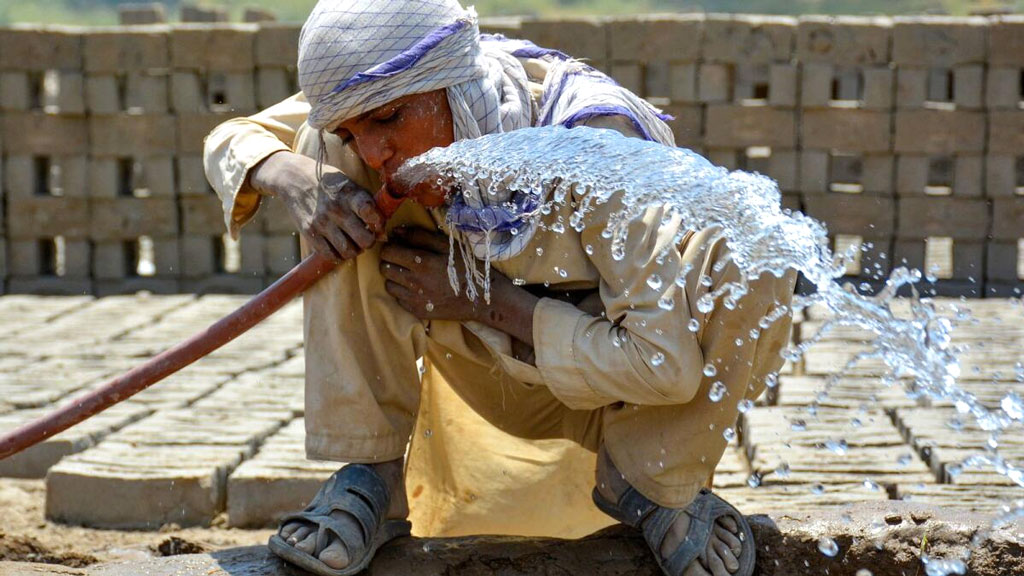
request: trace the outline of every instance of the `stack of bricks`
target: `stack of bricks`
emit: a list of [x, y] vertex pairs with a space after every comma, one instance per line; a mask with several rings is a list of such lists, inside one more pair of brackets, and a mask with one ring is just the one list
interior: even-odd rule
[[897, 18], [894, 23], [892, 60], [897, 74], [894, 150], [897, 156], [896, 190], [899, 196], [898, 225], [894, 254], [896, 261], [924, 271], [937, 280], [935, 291], [945, 295], [982, 296], [984, 246], [989, 224], [989, 209], [983, 195], [986, 118], [984, 110], [984, 77], [987, 48], [987, 20], [983, 18], [954, 19], [936, 18]]
[[992, 238], [988, 245], [986, 278], [986, 293], [995, 296], [1020, 296], [1023, 285], [1024, 270], [1020, 263], [1024, 245], [1024, 146], [1024, 16], [1006, 16], [995, 20], [990, 27], [988, 81], [986, 90], [989, 126], [986, 190], [993, 204]]
[[893, 181], [894, 160], [891, 135], [893, 75], [889, 62], [892, 27], [889, 19], [804, 17], [798, 25], [796, 56], [802, 65], [800, 135], [801, 139], [800, 186], [805, 213], [826, 223], [833, 238], [833, 251], [838, 254], [850, 254], [847, 266], [847, 277], [856, 279], [866, 289], [871, 290], [883, 284], [890, 271], [896, 209]]
[[[12, 28], [0, 35], [0, 110], [3, 116], [4, 184], [7, 211], [4, 232], [10, 259], [7, 268], [10, 291], [72, 294], [92, 292], [89, 234], [91, 221], [86, 187], [89, 147], [89, 132], [84, 100], [82, 66], [82, 36], [72, 31], [59, 29]], [[0, 255], [0, 271], [5, 267]]]
[[93, 274], [99, 295], [146, 290], [161, 293], [173, 293], [179, 290], [178, 210], [174, 182], [174, 158], [176, 151], [176, 128], [174, 116], [169, 113], [169, 57], [167, 28], [158, 27], [135, 27], [98, 30], [84, 35], [84, 58], [90, 141], [89, 192], [92, 208], [90, 235], [94, 247]]

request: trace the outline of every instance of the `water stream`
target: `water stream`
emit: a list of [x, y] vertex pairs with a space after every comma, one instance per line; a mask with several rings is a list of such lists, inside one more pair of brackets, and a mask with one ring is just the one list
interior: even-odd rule
[[[519, 191], [518, 202], [509, 201], [504, 207], [510, 212], [530, 206], [519, 218], [537, 221], [557, 204], [578, 200], [567, 225], [580, 230], [594, 207], [614, 199], [622, 203], [601, 234], [610, 241], [613, 258], [622, 260], [629, 222], [650, 205], [666, 206], [673, 218], [665, 218], [664, 225], [677, 226], [680, 240], [686, 231], [718, 226], [730, 249], [729, 257], [740, 272], [740, 281], [722, 286], [696, 303], [704, 314], [719, 305], [732, 309], [748, 289], [750, 281], [763, 274], [781, 275], [795, 268], [817, 289], [813, 294], [794, 298], [791, 311], [781, 307], [760, 322], [763, 328], [789, 312], [798, 312], [813, 305], [826, 307], [830, 316], [815, 336], [784, 352], [786, 359], [795, 361], [819, 338], [836, 326], [851, 326], [871, 332], [868, 350], [856, 356], [843, 372], [868, 359], [881, 360], [886, 367], [885, 380], [905, 382], [909, 394], [953, 402], [960, 414], [970, 414], [982, 429], [991, 433], [990, 451], [970, 457], [964, 466], [989, 466], [1024, 488], [1024, 469], [998, 455], [999, 435], [1024, 419], [1024, 402], [1012, 391], [1003, 398], [1001, 410], [990, 410], [957, 384], [962, 348], [950, 343], [956, 319], [943, 315], [930, 299], [913, 297], [907, 314], [896, 314], [892, 306], [900, 289], [923, 279], [920, 271], [896, 268], [878, 295], [862, 295], [851, 285], [842, 286], [835, 280], [845, 273], [844, 258], [832, 254], [825, 226], [813, 219], [781, 208], [781, 195], [775, 182], [764, 176], [717, 167], [701, 156], [683, 148], [672, 148], [603, 130], [546, 127], [529, 129], [458, 142], [446, 148], [432, 150], [405, 163], [398, 176], [410, 182], [432, 181], [457, 193], [472, 190], [481, 198], [504, 198], [509, 190]], [[933, 559], [925, 564], [929, 575], [964, 573], [964, 561]], [[1005, 506], [996, 524], [1024, 515], [1024, 501]], [[651, 278], [648, 285], [670, 287], [669, 279]], [[671, 289], [662, 301], [665, 308], [674, 306]], [[477, 278], [486, 294], [485, 273]], [[561, 222], [550, 228], [558, 233]], [[686, 283], [681, 275], [675, 285]]]

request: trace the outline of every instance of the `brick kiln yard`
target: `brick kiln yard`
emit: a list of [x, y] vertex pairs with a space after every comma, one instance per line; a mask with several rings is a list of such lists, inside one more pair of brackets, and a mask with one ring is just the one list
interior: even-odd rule
[[[50, 562], [75, 567], [120, 560], [138, 562], [151, 556], [208, 551], [264, 543], [276, 515], [301, 506], [333, 468], [330, 464], [304, 461], [302, 443], [302, 376], [301, 307], [296, 302], [240, 339], [161, 384], [15, 458], [0, 462], [0, 560]], [[964, 513], [988, 514], [1023, 492], [994, 472], [973, 470], [951, 476], [949, 466], [971, 452], [982, 451], [987, 437], [965, 418], [963, 434], [953, 434], [948, 425], [955, 412], [951, 405], [910, 399], [899, 389], [886, 388], [877, 377], [879, 366], [866, 364], [822, 398], [816, 418], [806, 412], [828, 374], [858, 351], [861, 336], [838, 330], [816, 345], [798, 365], [787, 365], [776, 393], [741, 418], [738, 435], [715, 474], [716, 489], [746, 513], [772, 515], [757, 524], [759, 542], [793, 554], [803, 546], [812, 564], [841, 574], [857, 550], [856, 533], [864, 551], [875, 541], [904, 542], [904, 568], [917, 568], [921, 536], [928, 535], [934, 550], [963, 541], [985, 520]], [[11, 297], [0, 297], [0, 430], [6, 430], [96, 385], [211, 323], [246, 300], [240, 296]], [[964, 386], [994, 408], [1014, 382], [1014, 366], [1024, 349], [1024, 308], [1015, 300], [976, 300], [969, 303], [979, 322], [957, 332], [959, 340], [976, 345], [965, 361]], [[614, 551], [617, 563], [593, 567], [599, 574], [646, 561], [642, 542], [614, 535], [590, 543]], [[502, 545], [489, 541], [476, 544], [481, 551], [531, 558], [537, 553], [537, 542]], [[816, 537], [824, 532], [835, 537], [842, 551], [834, 560], [815, 552]], [[220, 562], [265, 560], [263, 548], [227, 558], [196, 560], [205, 572]], [[1003, 437], [1003, 453], [1017, 462], [1024, 458], [1024, 442], [1018, 434]], [[988, 550], [1021, 559], [1020, 530], [1003, 535], [1011, 549]], [[819, 446], [825, 439], [846, 439], [849, 453], [841, 457]], [[811, 313], [799, 323], [795, 337], [813, 333], [821, 321]], [[587, 542], [544, 551], [550, 563]], [[382, 557], [399, 568], [411, 560], [396, 552]], [[131, 526], [144, 531], [101, 530], [70, 526], [66, 523], [106, 528]], [[764, 475], [760, 488], [750, 488], [747, 480], [756, 472]], [[789, 464], [789, 476], [775, 472], [782, 461]], [[3, 564], [0, 569], [12, 571], [28, 565]], [[422, 546], [407, 545], [408, 554], [421, 553]], [[910, 509], [895, 499], [926, 506]], [[180, 565], [163, 565], [165, 570], [184, 570]]]

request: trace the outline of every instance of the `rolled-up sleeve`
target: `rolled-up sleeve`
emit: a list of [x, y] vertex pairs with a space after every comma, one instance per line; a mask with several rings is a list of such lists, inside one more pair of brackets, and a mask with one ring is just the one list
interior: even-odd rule
[[299, 127], [306, 121], [310, 107], [301, 92], [253, 116], [232, 119], [219, 125], [206, 137], [204, 145], [204, 167], [207, 178], [223, 204], [226, 226], [231, 235], [236, 238], [242, 226], [254, 216], [260, 205], [261, 197], [249, 184], [248, 179], [250, 170], [270, 155], [278, 152], [291, 150]]

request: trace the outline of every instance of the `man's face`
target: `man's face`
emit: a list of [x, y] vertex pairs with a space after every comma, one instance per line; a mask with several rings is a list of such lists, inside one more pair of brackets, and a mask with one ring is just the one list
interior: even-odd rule
[[405, 161], [436, 147], [446, 147], [454, 142], [454, 131], [451, 111], [448, 103], [446, 91], [442, 90], [403, 97], [342, 123], [334, 133], [351, 145], [353, 149], [366, 164], [381, 174], [388, 193], [395, 198], [409, 198], [427, 207], [436, 207], [442, 205], [446, 194], [433, 183], [424, 182], [410, 189], [395, 182], [395, 173]]

